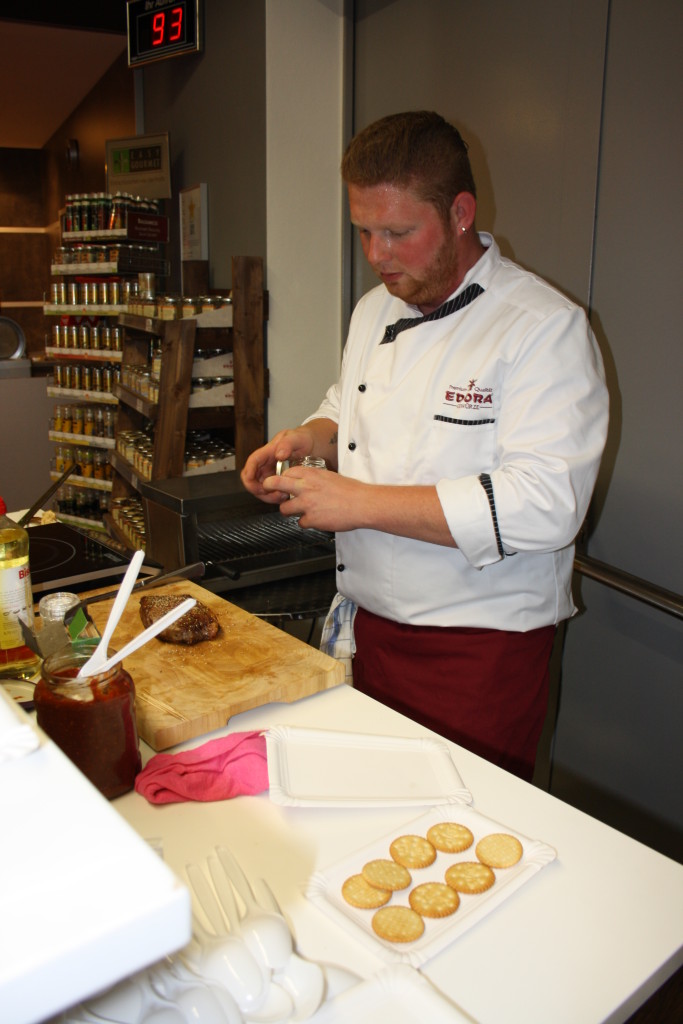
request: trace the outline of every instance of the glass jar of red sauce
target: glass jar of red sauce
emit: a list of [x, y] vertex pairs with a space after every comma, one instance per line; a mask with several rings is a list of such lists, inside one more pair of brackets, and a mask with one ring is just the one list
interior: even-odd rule
[[132, 678], [119, 664], [108, 671], [81, 679], [75, 677], [98, 645], [96, 641], [72, 644], [46, 658], [41, 668], [41, 678], [35, 687], [34, 698], [38, 724], [106, 798], [112, 799], [132, 789], [141, 764], [135, 715], [135, 690]]

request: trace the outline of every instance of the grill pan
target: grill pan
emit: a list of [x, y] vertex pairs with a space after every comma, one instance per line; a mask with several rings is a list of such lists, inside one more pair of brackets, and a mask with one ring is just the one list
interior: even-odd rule
[[[335, 564], [334, 535], [312, 529], [303, 530], [296, 520], [276, 514], [246, 514], [242, 511], [232, 516], [225, 516], [220, 519], [197, 523], [197, 543], [199, 558], [220, 573], [220, 589], [249, 586], [333, 569]], [[213, 582], [208, 574], [203, 585], [209, 585]]]

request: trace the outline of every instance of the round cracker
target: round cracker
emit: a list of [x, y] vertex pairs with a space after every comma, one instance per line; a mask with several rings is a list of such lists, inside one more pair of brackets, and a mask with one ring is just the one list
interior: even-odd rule
[[523, 848], [521, 842], [514, 836], [503, 833], [494, 833], [486, 836], [479, 841], [475, 849], [476, 855], [480, 862], [492, 868], [509, 868], [518, 862], [523, 854]]
[[431, 842], [421, 836], [415, 835], [402, 835], [391, 842], [390, 853], [393, 860], [407, 868], [424, 868], [433, 863], [436, 857], [436, 851]]
[[491, 868], [478, 861], [466, 861], [453, 864], [445, 872], [445, 882], [458, 892], [469, 894], [478, 894], [487, 890], [495, 883], [495, 875]]
[[386, 904], [391, 898], [392, 893], [387, 890], [383, 890], [370, 885], [360, 873], [346, 879], [341, 888], [342, 895], [346, 902], [355, 907], [365, 909], [376, 909]]
[[451, 853], [464, 851], [472, 845], [474, 837], [470, 829], [459, 823], [446, 821], [435, 824], [427, 831], [427, 838], [438, 851]]
[[392, 860], [384, 859], [378, 859], [368, 862], [362, 869], [362, 875], [370, 885], [380, 889], [394, 891], [406, 888], [411, 882], [411, 876], [408, 869]]
[[456, 890], [448, 885], [440, 882], [426, 882], [415, 887], [409, 894], [409, 902], [411, 907], [422, 916], [430, 918], [442, 918], [450, 915], [456, 911], [460, 903], [460, 899]]
[[410, 907], [394, 905], [377, 910], [372, 919], [372, 928], [379, 937], [391, 942], [400, 943], [415, 941], [424, 933], [424, 922], [421, 916]]

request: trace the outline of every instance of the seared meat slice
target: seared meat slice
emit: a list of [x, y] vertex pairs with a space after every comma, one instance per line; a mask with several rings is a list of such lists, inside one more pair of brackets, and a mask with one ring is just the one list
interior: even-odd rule
[[[194, 607], [174, 623], [158, 634], [158, 639], [168, 643], [191, 645], [207, 640], [214, 639], [218, 634], [220, 627], [215, 614], [201, 602], [197, 601]], [[181, 595], [143, 595], [140, 600], [140, 615], [145, 628], [155, 622], [165, 614], [191, 596], [186, 593]]]

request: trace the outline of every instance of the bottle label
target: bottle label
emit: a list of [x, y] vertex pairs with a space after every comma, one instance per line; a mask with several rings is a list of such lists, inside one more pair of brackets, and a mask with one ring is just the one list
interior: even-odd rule
[[33, 623], [33, 611], [31, 581], [28, 560], [20, 564], [0, 569], [0, 648], [5, 650], [22, 646], [24, 642], [19, 618], [21, 617], [30, 627]]

